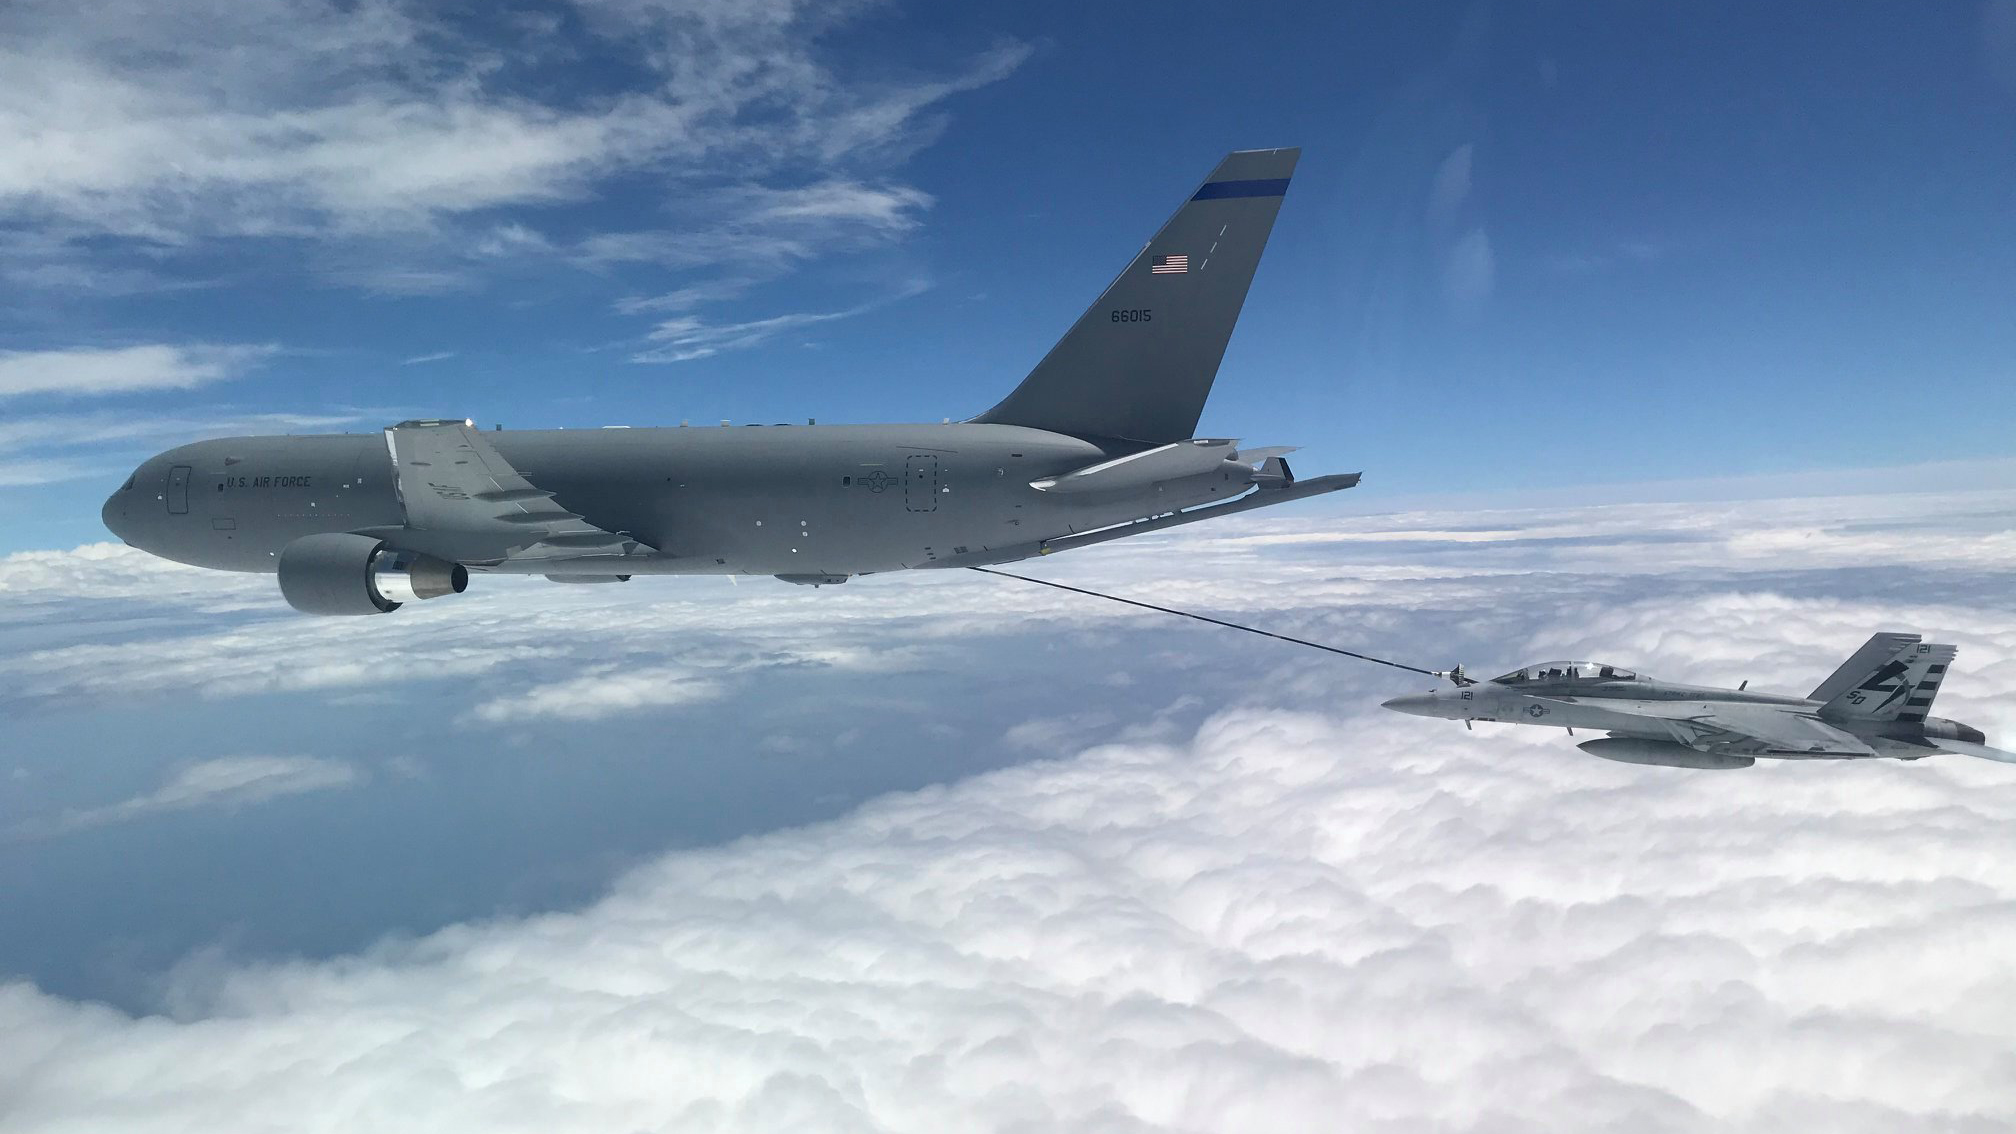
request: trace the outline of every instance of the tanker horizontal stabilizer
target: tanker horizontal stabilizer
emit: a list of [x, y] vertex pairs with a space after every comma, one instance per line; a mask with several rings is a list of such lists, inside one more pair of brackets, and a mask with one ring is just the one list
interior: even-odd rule
[[1238, 450], [1231, 459], [1245, 465], [1257, 467], [1269, 459], [1284, 457], [1289, 454], [1300, 450], [1301, 446], [1283, 446], [1277, 445]]
[[1078, 493], [1140, 491], [1161, 482], [1213, 472], [1237, 454], [1237, 439], [1192, 439], [1172, 443], [1088, 466], [1058, 476], [1031, 481], [1031, 487], [1051, 493]]

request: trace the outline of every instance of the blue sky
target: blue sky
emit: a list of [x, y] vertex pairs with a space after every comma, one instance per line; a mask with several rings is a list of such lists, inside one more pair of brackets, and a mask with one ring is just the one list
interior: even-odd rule
[[1691, 6], [1273, 5], [1232, 16], [1222, 5], [1172, 4], [1141, 12], [1081, 5], [737, 5], [703, 18], [674, 5], [581, 3], [446, 15], [383, 4], [138, 5], [117, 20], [38, 0], [0, 14], [12, 82], [1, 96], [0, 254], [0, 507], [7, 548], [67, 546], [98, 537], [95, 502], [146, 452], [203, 433], [376, 427], [405, 416], [465, 415], [513, 426], [958, 419], [1010, 388], [1224, 149], [1297, 143], [1307, 150], [1203, 425], [1210, 433], [1307, 446], [1306, 471], [1367, 470], [1355, 509], [1425, 486], [1521, 489], [2009, 456], [2016, 263], [2016, 10], [2010, 4]]

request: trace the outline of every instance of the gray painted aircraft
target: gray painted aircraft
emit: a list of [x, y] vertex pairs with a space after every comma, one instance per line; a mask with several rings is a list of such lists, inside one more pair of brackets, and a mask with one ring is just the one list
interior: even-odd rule
[[1292, 448], [1241, 448], [1237, 440], [1193, 436], [1300, 151], [1293, 148], [1235, 152], [1224, 159], [1017, 388], [990, 410], [959, 424], [480, 431], [468, 420], [409, 420], [373, 434], [223, 438], [171, 449], [145, 462], [102, 508], [105, 525], [128, 544], [171, 560], [217, 569], [277, 573], [280, 592], [298, 610], [319, 615], [375, 614], [465, 590], [470, 572], [536, 574], [567, 583], [614, 582], [642, 574], [762, 574], [813, 586], [878, 572], [1002, 563], [1351, 488], [1358, 473], [1295, 480], [1283, 457]]
[[1520, 669], [1483, 683], [1460, 679], [1454, 688], [1392, 698], [1383, 706], [1408, 714], [1465, 721], [1493, 721], [1606, 731], [1609, 736], [1582, 742], [1577, 747], [1594, 755], [1623, 762], [1703, 769], [1749, 768], [1758, 757], [1785, 759], [1916, 758], [1946, 752], [2016, 763], [2016, 754], [1986, 746], [1982, 731], [1927, 713], [1957, 651], [1953, 645], [1926, 643], [1914, 634], [1877, 633], [1805, 698], [1737, 690], [1670, 684], [1612, 665], [1588, 662], [1548, 662]]

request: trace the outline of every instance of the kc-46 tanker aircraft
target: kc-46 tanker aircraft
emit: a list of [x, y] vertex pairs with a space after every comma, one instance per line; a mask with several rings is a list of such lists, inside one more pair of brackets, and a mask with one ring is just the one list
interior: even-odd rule
[[1747, 691], [1670, 684], [1609, 664], [1565, 661], [1536, 664], [1482, 683], [1459, 678], [1454, 688], [1392, 698], [1384, 706], [1407, 714], [1458, 720], [1504, 722], [1606, 731], [1610, 735], [1577, 745], [1593, 755], [1630, 763], [1713, 769], [1749, 768], [1758, 757], [1786, 759], [1916, 758], [1948, 751], [2016, 764], [2016, 754], [1987, 746], [1981, 730], [1927, 713], [1957, 651], [1953, 645], [1926, 643], [1917, 634], [1877, 633], [1805, 698]]
[[1239, 441], [1193, 435], [1298, 157], [1293, 148], [1230, 153], [1015, 390], [986, 413], [957, 424], [480, 431], [468, 420], [409, 420], [373, 434], [226, 438], [175, 448], [146, 461], [103, 507], [104, 524], [128, 544], [178, 562], [225, 570], [274, 572], [287, 602], [312, 615], [376, 614], [465, 590], [471, 572], [538, 574], [562, 583], [614, 582], [642, 574], [762, 574], [813, 586], [876, 572], [1002, 563], [1353, 487], [1357, 473], [1296, 480], [1282, 458], [1292, 447], [1241, 448]]

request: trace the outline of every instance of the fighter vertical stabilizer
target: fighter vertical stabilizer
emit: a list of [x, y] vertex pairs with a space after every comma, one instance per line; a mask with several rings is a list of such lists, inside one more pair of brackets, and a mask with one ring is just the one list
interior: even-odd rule
[[1896, 632], [1879, 632], [1873, 635], [1808, 695], [1809, 700], [1824, 704], [1853, 688], [1909, 646], [1915, 645], [1922, 640], [1922, 635]]
[[1957, 647], [1947, 644], [1927, 643], [1913, 639], [1902, 643], [1892, 656], [1866, 668], [1854, 683], [1826, 700], [1818, 712], [1821, 717], [1836, 720], [1851, 720], [1923, 722], [1946, 672], [1957, 653]]

